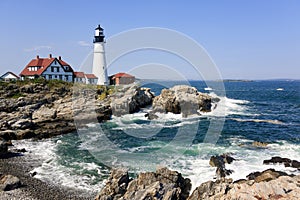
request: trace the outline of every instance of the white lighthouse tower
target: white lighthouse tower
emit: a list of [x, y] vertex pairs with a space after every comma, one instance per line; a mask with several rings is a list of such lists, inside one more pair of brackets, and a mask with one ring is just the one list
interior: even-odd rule
[[105, 45], [103, 30], [104, 30], [99, 24], [98, 26], [95, 30], [95, 34], [93, 44], [94, 42], [93, 67], [93, 74], [97, 76], [98, 77], [98, 81], [97, 84], [100, 85], [107, 85], [108, 83], [108, 78], [106, 65], [105, 50], [104, 43]]

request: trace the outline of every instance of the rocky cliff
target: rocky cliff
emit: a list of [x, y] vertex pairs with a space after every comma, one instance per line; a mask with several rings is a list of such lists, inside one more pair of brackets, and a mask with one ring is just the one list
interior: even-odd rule
[[287, 174], [273, 169], [269, 169], [262, 172], [257, 172], [249, 174], [246, 179], [240, 180], [233, 182], [232, 179], [219, 179], [215, 181], [210, 181], [203, 183], [198, 187], [189, 195], [191, 184], [189, 179], [184, 177], [178, 172], [169, 170], [166, 168], [159, 168], [154, 172], [140, 173], [136, 179], [131, 179], [128, 175], [128, 171], [121, 169], [116, 169], [112, 170], [111, 174], [105, 186], [97, 196], [95, 200], [146, 200], [150, 199], [157, 200], [240, 200], [288, 199], [293, 200], [298, 200], [300, 192], [300, 175], [296, 176]]
[[[0, 82], [0, 119], [0, 137], [7, 140], [13, 139], [40, 138], [46, 138], [61, 134], [69, 133], [76, 130], [74, 119], [76, 120], [76, 126], [83, 126], [90, 122], [110, 120], [113, 110], [115, 114], [123, 113], [125, 109], [130, 113], [138, 111], [142, 107], [146, 106], [152, 103], [153, 94], [147, 89], [135, 87], [124, 91], [124, 97], [118, 99], [119, 91], [114, 95], [107, 95], [105, 90], [101, 87], [86, 85], [77, 85], [74, 87], [72, 83], [56, 81], [35, 80], [33, 81], [10, 83]], [[121, 105], [129, 105], [126, 109], [123, 107], [117, 107], [122, 100]]]

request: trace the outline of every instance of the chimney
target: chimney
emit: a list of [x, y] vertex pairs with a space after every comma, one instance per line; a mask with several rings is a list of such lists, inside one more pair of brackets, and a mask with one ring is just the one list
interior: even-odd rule
[[52, 58], [52, 54], [49, 54], [49, 58]]
[[36, 59], [39, 59], [39, 55], [38, 56], [37, 54]]
[[59, 56], [59, 60], [61, 60], [61, 56]]

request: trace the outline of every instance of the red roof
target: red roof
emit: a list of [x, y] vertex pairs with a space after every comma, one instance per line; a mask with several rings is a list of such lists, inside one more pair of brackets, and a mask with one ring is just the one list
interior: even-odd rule
[[[20, 76], [27, 76], [40, 75], [47, 69], [54, 60], [57, 60], [60, 64], [64, 66], [69, 66], [70, 68], [70, 65], [66, 63], [66, 62], [62, 60], [58, 60], [57, 58], [35, 58], [30, 61], [20, 74]], [[41, 67], [36, 71], [29, 71], [28, 67]]]
[[129, 78], [133, 78], [135, 77], [131, 75], [126, 73], [118, 73], [112, 76], [115, 78], [119, 78], [124, 77]]
[[74, 72], [75, 77], [78, 78], [85, 78], [85, 76], [84, 72]]
[[85, 74], [86, 78], [91, 79], [97, 79], [97, 77], [93, 74]]

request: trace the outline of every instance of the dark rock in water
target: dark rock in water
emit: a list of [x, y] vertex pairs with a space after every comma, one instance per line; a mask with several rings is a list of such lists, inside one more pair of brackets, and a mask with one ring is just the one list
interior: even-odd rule
[[176, 200], [187, 199], [191, 188], [191, 184], [189, 179], [183, 178], [181, 174], [175, 171], [168, 170], [167, 168], [160, 168], [153, 172], [140, 173], [136, 179], [132, 180], [128, 179], [128, 173], [122, 170], [117, 173], [113, 170], [108, 181], [106, 185], [98, 195], [97, 194], [96, 200], [120, 199], [129, 200], [155, 199], [164, 200], [162, 199]]
[[150, 120], [153, 120], [158, 119], [158, 116], [155, 114], [151, 112], [150, 113], [146, 113], [145, 116], [146, 117]]
[[37, 173], [35, 170], [34, 172], [30, 173], [30, 176], [33, 177], [38, 174]]
[[20, 149], [17, 149], [16, 152], [23, 153], [27, 152], [28, 151], [24, 148]]
[[221, 154], [223, 155], [212, 156], [210, 159], [209, 164], [213, 167], [217, 167], [216, 172], [217, 176], [221, 178], [223, 178], [229, 175], [234, 171], [230, 170], [227, 170], [225, 167], [225, 163], [230, 164], [235, 160], [235, 159], [227, 154]]
[[263, 164], [275, 164], [279, 163], [280, 164], [284, 164], [285, 167], [291, 167], [295, 168], [300, 169], [300, 162], [295, 160], [292, 160], [288, 158], [283, 158], [278, 156], [274, 156], [276, 157], [273, 157], [269, 160], [265, 160], [264, 159]]
[[20, 187], [21, 186], [21, 182], [20, 182], [19, 178], [16, 177], [11, 175], [2, 175], [0, 178], [0, 191], [7, 191], [15, 189]]

